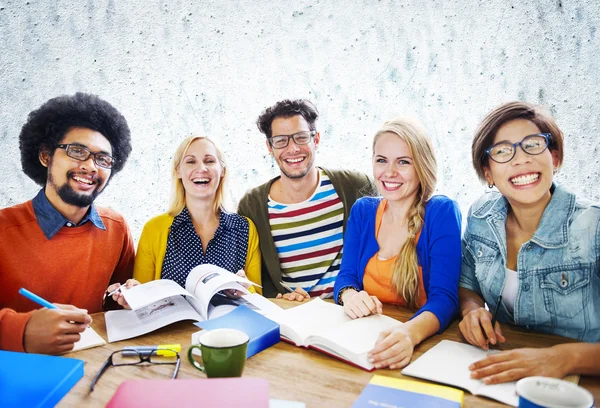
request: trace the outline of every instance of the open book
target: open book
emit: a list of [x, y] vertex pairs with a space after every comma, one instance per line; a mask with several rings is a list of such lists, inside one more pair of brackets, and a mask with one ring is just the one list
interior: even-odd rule
[[353, 320], [345, 314], [342, 306], [326, 302], [319, 298], [316, 298], [300, 306], [267, 315], [268, 318], [280, 324], [281, 338], [302, 347], [310, 347], [369, 371], [374, 369], [374, 365], [368, 362], [367, 353], [372, 350], [379, 335], [382, 330], [397, 326], [403, 323], [383, 315], [375, 315]]
[[127, 289], [123, 289], [122, 293], [132, 310], [109, 311], [105, 315], [107, 334], [109, 342], [114, 342], [138, 336], [152, 331], [177, 321], [186, 320], [203, 321], [230, 311], [237, 307], [229, 302], [227, 297], [219, 293], [224, 290], [232, 289], [244, 294], [244, 299], [236, 300], [236, 304], [242, 303], [254, 309], [258, 309], [252, 302], [253, 297], [262, 297], [256, 294], [251, 295], [241, 283], [255, 285], [254, 283], [217, 266], [208, 264], [196, 266], [186, 278], [186, 290], [174, 281], [163, 279], [153, 281]]
[[450, 385], [464, 389], [475, 395], [488, 397], [512, 406], [518, 406], [518, 397], [515, 390], [516, 382], [511, 382], [499, 384], [486, 385], [480, 380], [470, 378], [470, 372], [468, 368], [471, 364], [484, 358], [489, 354], [498, 353], [498, 349], [486, 351], [471, 345], [447, 340], [443, 340], [402, 370], [402, 374]]

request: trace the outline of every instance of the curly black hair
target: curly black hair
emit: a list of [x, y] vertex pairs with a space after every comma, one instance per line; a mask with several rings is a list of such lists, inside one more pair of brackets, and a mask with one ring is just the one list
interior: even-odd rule
[[64, 95], [49, 100], [38, 109], [29, 113], [27, 122], [23, 125], [19, 138], [19, 145], [21, 153], [21, 162], [24, 173], [39, 185], [45, 185], [47, 180], [47, 168], [40, 163], [39, 157], [40, 149], [45, 148], [53, 154], [58, 145], [68, 131], [75, 126], [89, 129], [99, 132], [110, 142], [112, 149], [112, 155], [116, 160], [112, 168], [111, 177], [123, 168], [132, 149], [130, 131], [124, 116], [110, 104], [95, 95], [79, 92], [74, 95]]
[[316, 121], [319, 116], [318, 110], [314, 104], [308, 100], [304, 99], [291, 100], [287, 99], [278, 102], [272, 106], [265, 109], [261, 114], [257, 120], [257, 126], [260, 132], [265, 134], [268, 139], [272, 136], [272, 130], [271, 126], [274, 119], [281, 117], [288, 118], [296, 115], [300, 115], [305, 119], [309, 126], [310, 130], [316, 130]]

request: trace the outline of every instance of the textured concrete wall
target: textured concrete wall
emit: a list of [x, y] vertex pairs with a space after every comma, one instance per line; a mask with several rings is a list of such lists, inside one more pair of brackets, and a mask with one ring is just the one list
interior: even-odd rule
[[318, 126], [323, 138], [316, 162], [324, 166], [356, 169], [371, 173], [370, 154], [371, 137], [383, 121], [399, 114], [412, 114], [422, 119], [435, 142], [440, 170], [438, 191], [457, 200], [463, 210], [486, 189], [478, 182], [470, 163], [470, 141], [476, 126], [485, 113], [503, 101], [518, 99], [549, 105], [566, 135], [566, 162], [558, 178], [576, 192], [599, 201], [600, 95], [597, 87], [600, 78], [599, 1], [541, 0], [526, 2], [508, 0], [462, 1], [258, 1], [254, 0], [234, 1], [11, 1], [0, 2], [0, 145], [0, 208], [30, 199], [39, 188], [21, 172], [17, 137], [29, 111], [56, 95], [85, 91], [101, 95], [124, 113], [132, 130], [134, 150], [127, 165], [98, 201], [124, 213], [137, 240], [146, 219], [166, 209], [169, 193], [171, 156], [180, 139], [193, 132], [214, 137], [226, 152], [231, 172], [230, 192], [232, 208], [247, 188], [277, 174], [254, 122], [261, 109], [282, 98], [308, 97], [316, 103], [322, 116]]

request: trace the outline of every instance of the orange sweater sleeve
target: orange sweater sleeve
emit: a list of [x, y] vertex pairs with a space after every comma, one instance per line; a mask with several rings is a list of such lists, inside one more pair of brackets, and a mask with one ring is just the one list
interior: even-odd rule
[[21, 352], [24, 352], [23, 343], [23, 336], [25, 327], [32, 314], [34, 311], [23, 313], [18, 313], [13, 310], [8, 308], [0, 309], [0, 349], [5, 350]]
[[133, 273], [135, 254], [135, 249], [131, 232], [128, 226], [125, 225], [126, 230], [124, 236], [120, 259], [110, 279], [110, 283], [119, 283], [123, 284], [128, 279], [132, 277]]

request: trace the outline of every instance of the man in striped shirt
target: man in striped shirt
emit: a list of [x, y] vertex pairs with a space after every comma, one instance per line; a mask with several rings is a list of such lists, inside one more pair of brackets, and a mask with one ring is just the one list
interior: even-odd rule
[[252, 219], [258, 229], [262, 263], [263, 294], [269, 298], [285, 292], [283, 297], [290, 300], [303, 300], [311, 296], [332, 297], [333, 287], [340, 266], [343, 247], [343, 233], [351, 206], [361, 196], [370, 194], [375, 190], [368, 177], [362, 173], [350, 171], [331, 170], [315, 166], [314, 161], [321, 134], [315, 129], [318, 112], [315, 106], [307, 100], [283, 100], [266, 109], [257, 120], [258, 129], [266, 136], [266, 146], [280, 168], [280, 176], [248, 191], [239, 203], [238, 213]]

